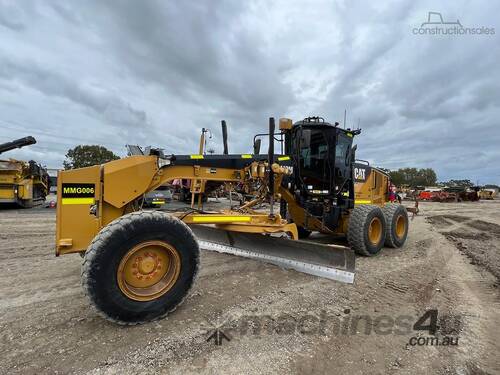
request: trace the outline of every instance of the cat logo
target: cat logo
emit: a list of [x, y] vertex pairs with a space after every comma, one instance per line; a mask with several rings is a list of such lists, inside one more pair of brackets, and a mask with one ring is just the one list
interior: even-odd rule
[[354, 176], [356, 180], [365, 180], [365, 176], [366, 170], [363, 168], [355, 168], [354, 172]]
[[369, 166], [355, 165], [353, 169], [354, 179], [355, 181], [360, 182], [365, 182], [370, 174], [370, 172], [371, 168]]

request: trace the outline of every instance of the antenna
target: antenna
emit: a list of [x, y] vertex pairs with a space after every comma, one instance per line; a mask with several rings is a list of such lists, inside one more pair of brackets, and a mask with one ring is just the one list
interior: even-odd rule
[[344, 115], [344, 123], [343, 126], [345, 130], [346, 127], [346, 115], [347, 111], [345, 108]]

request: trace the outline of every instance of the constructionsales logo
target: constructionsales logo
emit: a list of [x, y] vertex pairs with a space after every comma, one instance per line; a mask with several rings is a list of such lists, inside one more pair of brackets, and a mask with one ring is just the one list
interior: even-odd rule
[[463, 26], [459, 20], [454, 21], [446, 20], [441, 13], [437, 12], [429, 11], [427, 15], [427, 20], [420, 25], [421, 26], [412, 28], [412, 33], [415, 35], [424, 36], [422, 35], [431, 36], [491, 36], [495, 35], [495, 28], [493, 27], [483, 25]]
[[94, 204], [95, 188], [95, 184], [83, 183], [62, 183], [62, 204]]

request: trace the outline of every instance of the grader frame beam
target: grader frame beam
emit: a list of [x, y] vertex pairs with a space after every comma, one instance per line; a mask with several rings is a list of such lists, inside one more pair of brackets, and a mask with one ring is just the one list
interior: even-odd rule
[[[138, 155], [110, 162], [103, 165], [59, 172], [58, 189], [62, 193], [58, 195], [56, 237], [56, 255], [79, 252], [84, 252], [92, 240], [102, 228], [117, 218], [138, 209], [133, 203], [144, 194], [174, 179], [197, 179], [201, 181], [244, 182], [252, 178], [264, 178], [269, 167], [264, 155], [225, 155], [222, 159], [198, 154], [174, 156], [169, 159], [154, 155], [146, 156]], [[338, 227], [333, 231], [323, 225], [321, 221], [307, 213], [295, 200], [292, 193], [281, 185], [282, 178], [286, 171], [281, 165], [286, 166], [289, 161], [287, 157], [277, 157], [273, 169], [276, 177], [274, 183], [276, 197], [285, 200], [294, 223], [288, 223], [278, 213], [272, 216], [256, 212], [248, 205], [237, 211], [230, 211], [186, 214], [182, 212], [174, 214], [188, 224], [213, 224], [222, 229], [231, 231], [255, 233], [288, 233], [292, 238], [297, 239], [297, 225], [324, 233], [337, 234], [346, 234], [348, 225], [348, 215], [340, 217]], [[382, 206], [386, 203], [387, 177], [373, 168], [364, 181], [358, 180], [356, 186], [356, 203], [368, 203]], [[255, 201], [263, 201], [265, 197], [260, 196]], [[220, 163], [226, 167], [220, 168]]]
[[[261, 158], [250, 155], [229, 155], [224, 165], [247, 165], [242, 168], [218, 168], [216, 161], [204, 160], [210, 158], [202, 155], [178, 156], [164, 159], [158, 156], [141, 156], [137, 155], [107, 163], [103, 165], [59, 172], [58, 181], [58, 194], [56, 236], [56, 255], [85, 251], [92, 240], [102, 228], [114, 220], [138, 209], [137, 202], [144, 194], [174, 179], [197, 179], [203, 181], [242, 182], [254, 178], [264, 178], [267, 165]], [[296, 224], [290, 224], [279, 215], [270, 216], [247, 209], [243, 212], [230, 211], [203, 213], [176, 213], [175, 215], [188, 224], [214, 224], [223, 230], [257, 233], [287, 233], [294, 239], [298, 238]], [[288, 171], [277, 164], [273, 166], [276, 174], [275, 185], [280, 186], [282, 174]], [[177, 159], [180, 164], [192, 165], [175, 165]]]

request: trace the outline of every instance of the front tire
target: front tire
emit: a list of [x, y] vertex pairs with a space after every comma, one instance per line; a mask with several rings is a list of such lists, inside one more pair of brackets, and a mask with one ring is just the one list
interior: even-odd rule
[[87, 296], [100, 315], [113, 322], [125, 325], [139, 324], [164, 317], [178, 306], [187, 295], [194, 281], [199, 263], [199, 246], [190, 228], [178, 219], [158, 211], [139, 211], [122, 216], [103, 228], [94, 239], [85, 254], [82, 270], [82, 285]]
[[386, 224], [384, 215], [382, 211], [379, 207], [371, 205], [358, 205], [351, 211], [348, 226], [347, 239], [350, 246], [357, 254], [368, 256], [372, 256], [378, 253], [384, 245], [386, 233]]

